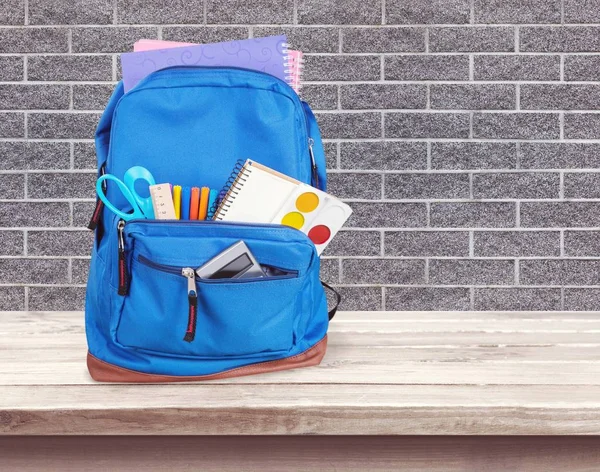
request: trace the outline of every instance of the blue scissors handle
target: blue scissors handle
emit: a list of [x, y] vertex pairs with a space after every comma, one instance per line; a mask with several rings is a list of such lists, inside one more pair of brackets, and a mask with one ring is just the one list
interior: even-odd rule
[[[135, 197], [125, 183], [113, 175], [111, 174], [104, 174], [98, 178], [96, 185], [96, 190], [99, 197], [106, 206], [110, 210], [124, 220], [127, 221], [140, 218], [146, 218], [146, 217], [138, 205]], [[101, 184], [106, 180], [114, 181], [125, 198], [133, 208], [133, 211], [129, 213], [125, 213], [114, 206], [105, 195]]]
[[123, 181], [129, 189], [142, 213], [149, 219], [154, 219], [154, 211], [151, 197], [141, 197], [135, 189], [135, 184], [137, 180], [142, 180], [146, 182], [148, 186], [156, 184], [155, 179], [147, 168], [140, 166], [133, 166], [125, 172]]
[[[125, 172], [123, 181], [111, 174], [105, 174], [98, 178], [96, 185], [96, 190], [99, 197], [108, 208], [123, 219], [127, 221], [132, 219], [143, 218], [154, 219], [154, 212], [151, 197], [142, 197], [135, 191], [135, 184], [137, 180], [143, 180], [149, 185], [155, 185], [155, 179], [147, 168], [140, 166], [133, 166]], [[132, 207], [133, 211], [129, 213], [125, 213], [117, 208], [111, 203], [103, 192], [102, 185], [107, 180], [114, 181], [123, 195]]]

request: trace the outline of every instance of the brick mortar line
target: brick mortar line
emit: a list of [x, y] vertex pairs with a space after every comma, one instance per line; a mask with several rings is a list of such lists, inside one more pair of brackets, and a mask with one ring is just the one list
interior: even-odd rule
[[[18, 175], [26, 173], [45, 174], [96, 174], [96, 169], [82, 169], [68, 168], [66, 169], [10, 169], [0, 170], [0, 175], [7, 175], [16, 174]], [[74, 147], [71, 145], [70, 149]], [[73, 143], [67, 143], [72, 145]]]
[[29, 310], [29, 286], [25, 286], [24, 289], [24, 309], [25, 311]]
[[[474, 111], [471, 109], [441, 109], [437, 108], [433, 109], [415, 108], [395, 108], [381, 109], [370, 108], [366, 109], [346, 109], [338, 110], [334, 109], [320, 110], [315, 110], [316, 117], [330, 115], [374, 114], [378, 113], [389, 114], [446, 114], [467, 115], [471, 114], [488, 115], [517, 115], [521, 116], [534, 115], [552, 115], [557, 117], [562, 113], [566, 113], [570, 115], [579, 115], [583, 114], [600, 115], [600, 109], [582, 109], [565, 111], [559, 108], [555, 109], [528, 109], [524, 110], [508, 109], [482, 109]], [[66, 110], [62, 109], [58, 110], [0, 110], [0, 112], [25, 111], [39, 113], [63, 113], [83, 112], [89, 114], [98, 113], [94, 110]], [[500, 140], [512, 140], [531, 141], [535, 142], [539, 140], [535, 137], [531, 137], [527, 139], [521, 138], [522, 139], [508, 137]], [[561, 138], [554, 138], [553, 141], [559, 141]], [[423, 138], [426, 139], [440, 139], [438, 138]], [[480, 138], [483, 139], [491, 139], [489, 138]]]
[[474, 56], [473, 54], [469, 54], [469, 80], [470, 82], [474, 82], [475, 81], [474, 76], [475, 70], [474, 63]]
[[[368, 114], [382, 113], [387, 114], [459, 114], [463, 115], [474, 114], [488, 115], [493, 114], [508, 115], [506, 114], [521, 115], [525, 116], [533, 114], [546, 115], [554, 115], [558, 116], [562, 113], [565, 113], [562, 109], [540, 110], [532, 109], [525, 110], [508, 109], [485, 109], [474, 111], [470, 109], [448, 109], [398, 108], [396, 109], [345, 109], [339, 110], [335, 109], [315, 110], [316, 116], [338, 114], [336, 115]], [[102, 110], [66, 109], [67, 108], [55, 109], [42, 109], [32, 108], [30, 109], [0, 109], [0, 113], [24, 113], [22, 112], [50, 115], [70, 114], [101, 115]], [[600, 115], [600, 109], [593, 109], [589, 110], [568, 110], [567, 113], [572, 115], [583, 114], [587, 114]], [[539, 141], [535, 138], [525, 139], [521, 138], [522, 141]], [[501, 140], [519, 140], [515, 138], [506, 138]], [[438, 138], [422, 138], [425, 139], [440, 139]], [[64, 84], [66, 89], [69, 84]], [[64, 138], [67, 139], [78, 139], [76, 138]], [[553, 140], [558, 141], [559, 137]]]
[[[391, 232], [467, 232], [471, 230], [478, 232], [557, 232], [561, 230], [572, 232], [596, 232], [600, 231], [600, 227], [565, 226], [549, 227], [520, 227], [508, 226], [486, 227], [457, 227], [459, 226], [447, 227], [434, 226], [428, 227], [383, 227], [375, 226], [373, 227], [347, 227], [343, 231], [351, 232], [375, 232], [380, 231]], [[85, 226], [27, 226], [8, 226], [0, 227], [0, 231], [12, 232], [25, 231], [80, 231], [84, 232], [90, 230]], [[92, 201], [85, 203], [94, 203]], [[65, 203], [73, 203], [71, 202], [62, 202]]]
[[28, 255], [29, 250], [28, 245], [29, 232], [26, 230], [27, 231], [23, 231], [23, 256], [28, 257], [30, 257], [29, 253]]
[[[420, 80], [416, 79], [404, 80], [392, 79], [384, 80], [379, 79], [375, 80], [316, 80], [302, 81], [303, 86], [311, 87], [333, 85], [349, 88], [357, 85], [386, 86], [413, 86], [417, 85], [426, 86], [436, 85], [441, 86], [463, 86], [469, 88], [475, 88], [479, 86], [495, 86], [499, 88], [509, 86], [559, 86], [564, 88], [579, 87], [596, 88], [600, 87], [600, 80], [592, 81], [575, 81], [561, 82], [557, 80], [481, 80], [469, 81], [469, 79], [459, 80]], [[94, 85], [115, 87], [119, 81], [110, 79], [104, 80], [76, 80], [67, 79], [63, 80], [20, 80], [14, 81], [0, 80], [0, 85], [18, 88], [34, 88], [35, 86]]]
[[[469, 284], [407, 284], [373, 283], [341, 283], [336, 282], [331, 284], [337, 287], [352, 288], [362, 287], [363, 288], [381, 288], [385, 287], [390, 288], [463, 288], [486, 289], [557, 289], [600, 289], [600, 285], [522, 285], [518, 286], [512, 285], [491, 285]], [[38, 287], [43, 288], [86, 287], [86, 284], [76, 283], [67, 283], [45, 284], [24, 282], [22, 283], [0, 283], [0, 287]]]
[[[375, 227], [345, 227], [340, 230], [341, 233], [346, 232], [363, 232], [386, 233], [411, 232], [462, 232], [466, 233], [470, 231], [478, 233], [483, 232], [544, 232], [546, 233], [564, 231], [573, 232], [596, 232], [600, 231], [600, 227], [595, 227], [542, 227], [538, 228], [534, 227], [497, 227], [493, 228], [479, 227], [453, 227], [449, 228], [443, 227], [391, 227], [387, 228]], [[5, 226], [0, 228], [0, 232], [21, 232], [25, 231], [44, 232], [57, 232], [61, 231], [70, 232], [84, 232], [92, 234], [87, 227], [45, 227], [27, 226], [13, 227]], [[330, 257], [325, 254], [324, 258]]]
[[[450, 143], [466, 144], [467, 143], [493, 143], [514, 144], [518, 143], [541, 144], [596, 144], [600, 143], [600, 138], [590, 139], [566, 139], [562, 142], [557, 139], [539, 139], [509, 138], [504, 139], [494, 138], [464, 138], [460, 137], [456, 138], [421, 138], [417, 137], [397, 138], [387, 138], [383, 139], [378, 137], [374, 138], [322, 138], [325, 143], [355, 143], [392, 142], [403, 143], [410, 142], [417, 143], [428, 142], [445, 144]], [[31, 141], [36, 142], [63, 142], [67, 139], [54, 139], [40, 138]], [[0, 142], [6, 141], [15, 142], [23, 141], [23, 138], [0, 138]], [[75, 141], [85, 141], [87, 140], [79, 138]]]
[[[600, 203], [600, 199], [596, 198], [590, 199], [566, 199], [562, 200], [554, 198], [543, 199], [543, 198], [530, 199], [518, 198], [511, 199], [501, 198], [496, 199], [490, 198], [476, 198], [460, 199], [456, 198], [398, 199], [375, 199], [343, 198], [342, 196], [341, 200], [350, 204], [355, 203], [384, 203], [409, 204], [413, 203], [432, 204], [440, 203], [441, 204], [454, 203], [458, 204], [465, 203], [544, 203]], [[0, 203], [93, 203], [95, 197], [92, 195], [88, 197], [58, 197], [36, 198], [0, 198]]]
[[[385, 260], [408, 261], [434, 260], [461, 261], [484, 261], [509, 262], [518, 260], [525, 261], [583, 261], [600, 262], [600, 256], [528, 256], [522, 255], [500, 256], [475, 256], [471, 257], [467, 255], [459, 256], [439, 256], [431, 255], [409, 256], [400, 256], [387, 254], [385, 257], [374, 255], [373, 256], [367, 255], [331, 255], [323, 256], [323, 260]], [[22, 259], [25, 257], [19, 256], [0, 256], [0, 259]], [[63, 259], [71, 256], [49, 256], [47, 257]]]
[[[466, 227], [346, 227], [341, 231], [375, 231], [398, 232], [434, 232], [438, 231], [443, 232], [447, 231], [456, 232], [465, 232], [469, 231], [484, 232], [557, 232], [561, 230], [577, 232], [582, 232], [586, 231], [591, 232], [595, 232], [600, 231], [600, 227], [596, 226], [582, 227], [505, 227], [471, 227]], [[25, 227], [12, 228], [16, 230], [25, 228]], [[60, 231], [60, 227], [53, 227]]]
[[[449, 174], [456, 175], [473, 174], [514, 174], [518, 175], [525, 174], [552, 174], [571, 173], [575, 174], [582, 173], [588, 173], [595, 174], [600, 173], [600, 167], [592, 168], [575, 168], [571, 169], [555, 168], [523, 168], [505, 169], [501, 168], [477, 169], [448, 169], [440, 168], [432, 169], [428, 168], [420, 169], [395, 169], [391, 170], [383, 169], [365, 169], [353, 168], [327, 169], [327, 175], [345, 174], [386, 175], [403, 174], [401, 175], [422, 174], [440, 175]], [[20, 170], [16, 170], [9, 173], [16, 173], [21, 172]], [[54, 173], [53, 169], [45, 173]], [[90, 173], [90, 170], [85, 171]], [[560, 199], [561, 197], [554, 197]], [[431, 198], [435, 200], [438, 198]]]
[[15, 283], [11, 284], [5, 283], [0, 283], [0, 287], [24, 287], [26, 288], [31, 287], [36, 288], [34, 287], [41, 288], [60, 288], [77, 287], [81, 287], [85, 288], [87, 284], [68, 283], [68, 282], [52, 284], [44, 284], [24, 282], [25, 283]]
[[475, 292], [474, 287], [469, 287], [469, 309], [470, 311], [474, 311], [475, 309]]
[[[296, 25], [298, 24], [298, 0], [293, 0], [293, 4], [292, 21], [293, 24]], [[205, 13], [206, 14], [207, 7], [207, 3], [206, 0], [203, 0], [203, 5]], [[205, 23], [206, 21], [206, 15], [205, 17]]]
[[[71, 255], [67, 254], [61, 255], [42, 255], [44, 254], [36, 255], [30, 255], [25, 256], [13, 255], [14, 256], [6, 255], [0, 255], [0, 260], [52, 260], [63, 261], [68, 259], [83, 260], [87, 261], [91, 260], [91, 256], [77, 255]], [[91, 240], [90, 243], [91, 246]]]
[[[451, 143], [462, 144], [466, 144], [470, 143], [475, 144], [492, 143], [499, 144], [516, 144], [520, 143], [531, 144], [590, 144], [595, 145], [600, 144], [600, 138], [592, 139], [566, 139], [562, 142], [557, 139], [538, 139], [508, 138], [504, 139], [494, 138], [464, 138], [460, 137], [454, 138], [423, 138], [415, 137], [399, 138], [395, 137], [382, 139], [380, 136], [375, 138], [323, 138], [323, 143], [383, 143], [387, 142], [394, 143], [419, 143], [446, 144]], [[46, 143], [50, 144], [71, 143], [94, 144], [94, 138], [34, 138], [12, 137], [0, 138], [0, 143]], [[23, 113], [32, 111], [20, 111], [15, 113]], [[559, 170], [571, 170], [569, 169], [559, 168]]]
[[[600, 55], [600, 48], [596, 51], [559, 51], [543, 52], [537, 51], [515, 52], [493, 51], [435, 51], [431, 52], [421, 51], [387, 51], [383, 52], [377, 51], [353, 52], [346, 51], [330, 52], [307, 52], [303, 54], [308, 57], [370, 57], [382, 55], [386, 57], [408, 56], [415, 57], [422, 57], [453, 56], [466, 57], [472, 55], [475, 59], [482, 56], [513, 57], [530, 57], [544, 56], [548, 57], [559, 56], [580, 56], [595, 57]], [[122, 52], [106, 51], [91, 51], [56, 52], [28, 51], [4, 51], [0, 52], [0, 57], [14, 57], [18, 56], [41, 57], [57, 57], [61, 58], [78, 57], [102, 57], [114, 54], [122, 55]]]
[[469, 254], [468, 258], [474, 258], [475, 256], [475, 231], [470, 231], [468, 232], [469, 236]]
[[469, 0], [469, 24], [472, 25], [476, 24], [475, 19], [475, 4], [474, 0]]
[[301, 29], [324, 28], [333, 29], [337, 28], [344, 29], [412, 29], [435, 28], [457, 28], [466, 29], [489, 28], [513, 28], [517, 27], [550, 29], [558, 27], [571, 28], [600, 27], [600, 22], [580, 23], [479, 23], [472, 24], [463, 23], [402, 24], [387, 23], [383, 25], [379, 23], [365, 24], [304, 23], [176, 23], [114, 23], [92, 24], [63, 24], [17, 25], [0, 25], [0, 29], [21, 29], [25, 30], [38, 29], [64, 29], [68, 28], [81, 29], [130, 29], [155, 27], [159, 24], [164, 27], [182, 28], [213, 29], [242, 28], [251, 26], [261, 28], [297, 28]]

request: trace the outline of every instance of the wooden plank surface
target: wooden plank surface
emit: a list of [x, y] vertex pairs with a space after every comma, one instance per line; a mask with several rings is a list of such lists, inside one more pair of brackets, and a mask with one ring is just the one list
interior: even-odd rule
[[319, 367], [195, 384], [171, 385], [128, 385], [98, 384], [90, 379], [85, 366], [86, 346], [81, 312], [48, 313], [0, 312], [0, 435], [127, 434], [367, 434], [371, 435], [418, 434], [429, 435], [600, 434], [600, 313], [396, 312], [341, 312], [331, 324], [328, 353]]
[[169, 470], [180, 472], [282, 472], [286, 471], [403, 472], [597, 472], [600, 461], [600, 437], [444, 437], [434, 436], [388, 437], [295, 436], [287, 437], [222, 437], [157, 436], [144, 437], [0, 437], [0, 456], [2, 460], [2, 470], [25, 472], [53, 471], [70, 472], [95, 471], [128, 472], [142, 470], [146, 472], [162, 472]]

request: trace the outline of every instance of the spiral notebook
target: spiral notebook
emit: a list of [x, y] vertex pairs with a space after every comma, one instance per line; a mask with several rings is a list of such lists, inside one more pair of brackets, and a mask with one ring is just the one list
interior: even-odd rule
[[241, 67], [264, 72], [270, 74], [290, 83], [290, 75], [287, 71], [289, 60], [286, 35], [279, 35], [235, 41], [141, 51], [121, 54], [121, 61], [124, 90], [125, 94], [149, 74], [158, 70], [178, 65], [185, 66], [224, 66]]
[[333, 196], [251, 160], [247, 160], [244, 164], [238, 163], [234, 169], [231, 184], [222, 191], [224, 196], [215, 213], [213, 220], [255, 223], [270, 223], [287, 225], [304, 232], [315, 245], [319, 256], [351, 214], [353, 209]]
[[[286, 81], [299, 95], [302, 84], [303, 53], [301, 51], [288, 49], [288, 53], [287, 62], [284, 63], [286, 77]], [[146, 39], [141, 39], [134, 43], [134, 52], [141, 52], [162, 49], [178, 48], [188, 46], [197, 46], [199, 43], [190, 43], [173, 41]]]

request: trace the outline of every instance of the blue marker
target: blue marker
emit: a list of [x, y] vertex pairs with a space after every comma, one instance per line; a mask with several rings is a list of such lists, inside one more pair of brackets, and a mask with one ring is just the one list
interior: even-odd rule
[[210, 189], [209, 196], [207, 212], [207, 220], [211, 220], [213, 217], [215, 209], [216, 210], [215, 206], [218, 194], [218, 191], [214, 189]]

